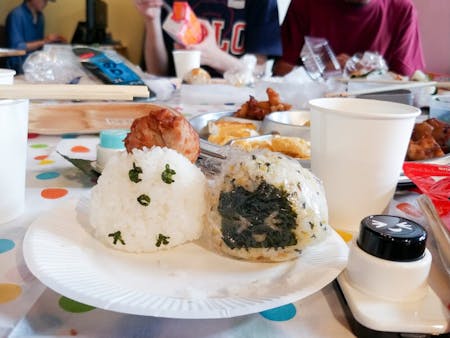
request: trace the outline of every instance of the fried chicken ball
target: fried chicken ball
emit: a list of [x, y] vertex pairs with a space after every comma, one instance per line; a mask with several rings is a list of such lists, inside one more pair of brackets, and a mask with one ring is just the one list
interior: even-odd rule
[[141, 149], [145, 147], [149, 148], [153, 146], [167, 147], [175, 150], [185, 156], [193, 163], [197, 160], [200, 152], [199, 140], [199, 136], [188, 121], [181, 115], [166, 109], [152, 111], [146, 116], [135, 119], [132, 124], [130, 132], [124, 140], [125, 146], [129, 153], [135, 148]]

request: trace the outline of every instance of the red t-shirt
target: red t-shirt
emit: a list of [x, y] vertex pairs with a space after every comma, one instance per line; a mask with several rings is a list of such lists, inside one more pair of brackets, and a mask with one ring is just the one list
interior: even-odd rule
[[341, 0], [292, 0], [282, 27], [283, 60], [291, 64], [297, 64], [304, 41], [304, 36], [310, 36], [327, 39], [336, 56], [342, 53], [351, 55], [368, 51], [377, 52], [384, 56], [390, 70], [403, 75], [410, 75], [416, 70], [424, 70], [424, 59], [419, 34], [417, 12], [411, 0], [372, 0], [366, 5], [354, 5]]

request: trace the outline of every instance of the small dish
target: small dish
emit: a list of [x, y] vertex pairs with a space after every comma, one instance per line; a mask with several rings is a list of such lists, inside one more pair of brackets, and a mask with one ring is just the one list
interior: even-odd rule
[[299, 137], [309, 141], [310, 139], [310, 129], [309, 125], [310, 117], [310, 112], [306, 110], [294, 110], [288, 111], [274, 112], [266, 115], [262, 123], [261, 130], [262, 134], [268, 134], [276, 132], [283, 136]]
[[190, 123], [194, 129], [199, 135], [201, 139], [207, 140], [209, 135], [208, 124], [209, 121], [213, 121], [226, 117], [230, 117], [235, 113], [231, 111], [227, 111], [225, 112], [219, 112], [207, 113], [195, 116], [189, 120]]
[[[189, 120], [190, 123], [194, 129], [200, 135], [200, 144], [203, 155], [221, 158], [225, 158], [221, 155], [221, 151], [225, 148], [222, 146], [209, 142], [208, 139], [209, 134], [208, 123], [215, 120], [232, 118], [233, 113], [235, 112], [230, 111], [226, 112], [219, 112], [207, 113], [195, 116]], [[277, 132], [269, 132], [265, 133], [263, 128], [264, 122], [244, 119], [240, 118], [236, 118], [236, 120], [240, 120], [249, 121], [258, 125], [261, 135], [248, 137], [242, 139], [255, 140], [263, 140], [272, 138], [274, 134], [279, 134], [282, 136], [291, 136]], [[303, 111], [299, 114], [300, 111], [292, 111], [297, 113], [296, 121], [300, 122], [301, 120], [306, 122], [309, 118], [309, 111]], [[310, 159], [298, 159], [302, 166], [306, 168], [310, 168]], [[309, 141], [309, 127], [301, 127], [307, 129], [308, 136], [303, 138]], [[275, 112], [268, 115], [276, 114]], [[218, 155], [220, 156], [214, 156], [214, 154]], [[296, 137], [300, 136], [292, 135]]]

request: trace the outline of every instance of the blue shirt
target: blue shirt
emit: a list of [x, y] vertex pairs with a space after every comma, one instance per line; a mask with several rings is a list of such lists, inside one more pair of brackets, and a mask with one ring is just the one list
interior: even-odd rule
[[[26, 50], [26, 43], [44, 39], [44, 17], [42, 13], [37, 13], [37, 19], [35, 23], [33, 17], [32, 13], [26, 4], [26, 2], [24, 2], [12, 10], [8, 15], [6, 21], [6, 31], [9, 48]], [[23, 73], [22, 65], [29, 53], [25, 54], [27, 55], [8, 58], [7, 63], [8, 67], [15, 70], [19, 74]]]
[[[189, 0], [188, 2], [197, 17], [208, 20], [214, 29], [220, 48], [232, 55], [239, 57], [246, 53], [270, 56], [278, 56], [282, 55], [281, 39], [278, 15], [277, 0]], [[164, 33], [166, 48], [170, 54], [173, 49], [173, 42], [168, 35]], [[173, 61], [169, 56], [169, 66], [172, 75], [174, 74]], [[173, 1], [167, 1], [171, 6]]]

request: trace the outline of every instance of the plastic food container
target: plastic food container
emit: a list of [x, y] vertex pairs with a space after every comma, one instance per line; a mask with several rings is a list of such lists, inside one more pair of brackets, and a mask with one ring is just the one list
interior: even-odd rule
[[301, 51], [300, 57], [305, 67], [312, 79], [317, 79], [322, 77], [326, 78], [342, 74], [340, 65], [327, 40], [323, 38], [305, 37], [305, 42]]
[[448, 95], [437, 95], [431, 98], [430, 103], [430, 118], [436, 118], [445, 122], [450, 123], [450, 94]]
[[382, 92], [369, 94], [365, 94], [357, 96], [359, 98], [379, 100], [386, 101], [401, 103], [411, 105], [413, 105], [414, 98], [413, 93], [409, 90], [403, 89], [398, 90], [388, 91]]

